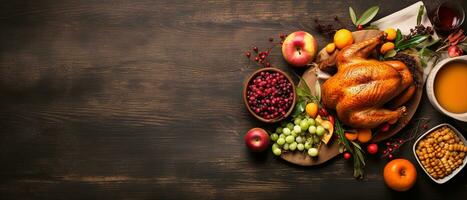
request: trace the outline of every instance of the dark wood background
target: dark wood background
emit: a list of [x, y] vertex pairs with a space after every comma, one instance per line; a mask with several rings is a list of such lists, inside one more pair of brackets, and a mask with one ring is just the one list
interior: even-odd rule
[[[264, 125], [253, 118], [244, 107], [241, 97], [242, 80], [256, 69], [244, 58], [243, 53], [254, 45], [268, 47], [268, 37], [301, 29], [316, 35], [322, 48], [329, 40], [313, 30], [314, 18], [333, 23], [333, 17], [338, 16], [349, 29], [351, 24], [348, 14], [348, 6], [353, 6], [358, 13], [373, 5], [381, 5], [377, 19], [412, 4], [416, 0], [400, 1], [278, 1], [274, 2], [256, 1], [164, 1], [136, 0], [97, 1], [47, 0], [3, 0], [0, 6], [0, 199], [280, 199], [306, 199], [340, 198], [389, 199], [401, 197], [416, 197], [420, 199], [464, 199], [467, 194], [467, 171], [463, 171], [455, 179], [444, 185], [438, 185], [430, 180], [418, 166], [418, 183], [407, 193], [397, 193], [387, 188], [383, 182], [382, 169], [387, 161], [369, 157], [365, 181], [357, 181], [352, 176], [352, 165], [342, 159], [335, 159], [322, 166], [309, 168], [294, 166], [274, 157], [270, 151], [261, 155], [250, 154], [243, 142], [243, 135], [250, 128]], [[465, 125], [446, 117], [435, 111], [425, 96], [415, 118], [426, 117], [431, 119], [429, 127], [445, 122], [450, 122], [465, 133]], [[273, 64], [291, 72], [277, 50], [273, 55]], [[414, 161], [410, 145], [404, 145], [400, 156]], [[428, 9], [433, 9], [439, 1], [426, 1]], [[403, 130], [401, 134], [407, 133], [414, 125]]]

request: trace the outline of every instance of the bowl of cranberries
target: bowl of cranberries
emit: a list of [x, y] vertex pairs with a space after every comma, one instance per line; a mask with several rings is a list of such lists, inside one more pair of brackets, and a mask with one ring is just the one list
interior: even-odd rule
[[284, 72], [279, 69], [270, 67], [260, 69], [253, 73], [246, 81], [243, 90], [243, 98], [246, 106], [250, 113], [258, 119], [264, 122], [271, 123], [277, 122], [285, 118], [291, 114], [296, 101], [295, 86], [291, 78]]

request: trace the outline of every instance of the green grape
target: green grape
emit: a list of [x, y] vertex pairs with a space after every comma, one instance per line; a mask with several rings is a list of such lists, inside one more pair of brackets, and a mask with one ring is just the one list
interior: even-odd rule
[[295, 142], [291, 143], [289, 146], [289, 148], [291, 151], [295, 151], [297, 147], [298, 144]]
[[288, 144], [289, 142], [289, 144], [294, 142], [295, 141], [295, 137], [291, 135], [289, 136], [287, 136], [285, 140]]
[[277, 129], [276, 127], [276, 133], [281, 134], [283, 130], [283, 128], [282, 127], [278, 127]]
[[299, 151], [303, 151], [304, 149], [304, 145], [301, 143], [300, 142], [297, 146], [297, 148]]
[[285, 140], [286, 135], [285, 134], [281, 134], [280, 133], [279, 138], [284, 138]]
[[272, 135], [271, 133], [270, 139], [275, 142], [276, 141], [278, 141], [276, 140], [280, 137], [279, 136], [277, 133], [273, 133]]
[[274, 154], [274, 155], [279, 156], [281, 155], [281, 149], [277, 148], [272, 150]]
[[315, 120], [311, 118], [307, 120], [309, 126], [311, 126], [315, 125]]
[[277, 140], [277, 144], [282, 146], [283, 145], [285, 144], [285, 139], [284, 138], [280, 138]]
[[294, 131], [292, 131], [291, 134], [292, 136], [297, 137], [299, 135]]
[[325, 130], [324, 130], [323, 126], [317, 126], [316, 130], [316, 134], [319, 136], [325, 135], [324, 134]]
[[310, 157], [314, 157], [318, 156], [318, 149], [316, 148], [310, 148], [308, 151], [308, 155], [312, 156]]
[[327, 130], [331, 129], [330, 128], [330, 123], [324, 123], [322, 124], [323, 128], [325, 128]]
[[288, 129], [293, 130], [294, 124], [292, 123], [287, 123], [287, 128], [290, 128]]
[[299, 125], [301, 123], [302, 119], [300, 118], [295, 118], [294, 123], [295, 125]]
[[307, 130], [309, 126], [307, 121], [305, 120], [303, 120], [300, 124], [301, 131], [303, 132]]
[[295, 125], [293, 129], [297, 134], [300, 133], [301, 133], [301, 127], [299, 125]]
[[310, 149], [311, 147], [311, 143], [310, 142], [306, 142], [304, 146], [305, 149]]
[[299, 136], [295, 138], [295, 141], [298, 143], [302, 143], [303, 142], [303, 138], [300, 136]]
[[289, 150], [289, 144], [287, 142], [285, 145], [284, 143], [283, 149], [285, 150]]
[[283, 128], [282, 132], [284, 133], [282, 134], [289, 135], [291, 131], [289, 128]]
[[319, 144], [320, 140], [320, 137], [316, 136], [314, 137], [313, 138], [313, 143], [318, 144]]
[[315, 134], [317, 130], [316, 126], [312, 125], [308, 128], [309, 133], [314, 134]]
[[281, 147], [276, 143], [275, 142], [272, 146], [272, 150], [273, 150]]

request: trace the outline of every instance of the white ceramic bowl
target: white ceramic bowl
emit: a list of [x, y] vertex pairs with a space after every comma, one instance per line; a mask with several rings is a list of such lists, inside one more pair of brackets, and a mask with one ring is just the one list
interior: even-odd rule
[[416, 153], [416, 148], [420, 140], [426, 136], [426, 135], [443, 126], [447, 126], [455, 132], [459, 138], [464, 144], [465, 145], [467, 145], [467, 141], [464, 137], [459, 131], [449, 124], [445, 123], [444, 123], [434, 127], [423, 134], [417, 139], [413, 146], [413, 152], [415, 157], [419, 164], [419, 165], [430, 178], [435, 182], [439, 184], [442, 184], [448, 181], [458, 174], [465, 166], [467, 163], [467, 155], [465, 158], [464, 156], [463, 164], [452, 172], [451, 174], [441, 179], [436, 179], [434, 178], [430, 175], [422, 164], [418, 157]]
[[[465, 113], [453, 113], [446, 110], [441, 106], [439, 104], [436, 98], [434, 91], [434, 84], [436, 76], [441, 68], [445, 66], [448, 63], [455, 61], [463, 60], [463, 61], [467, 62], [467, 55], [463, 55], [465, 56], [460, 56], [458, 57], [445, 59], [441, 61], [433, 68], [428, 77], [426, 83], [426, 87], [427, 95], [432, 105], [438, 110], [446, 115], [458, 120], [462, 121], [467, 122], [467, 112]], [[461, 92], [467, 92], [465, 91], [458, 91]]]

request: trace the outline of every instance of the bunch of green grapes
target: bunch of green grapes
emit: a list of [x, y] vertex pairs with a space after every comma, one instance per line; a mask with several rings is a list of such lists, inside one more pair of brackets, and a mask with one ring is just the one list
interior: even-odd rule
[[312, 119], [308, 116], [300, 116], [293, 118], [293, 122], [283, 122], [280, 127], [278, 127], [274, 133], [270, 135], [270, 139], [274, 142], [272, 146], [272, 150], [275, 155], [279, 156], [285, 151], [307, 151], [308, 155], [312, 157], [318, 156], [318, 147], [321, 141], [322, 136], [328, 131], [321, 124], [322, 120], [320, 118]]

